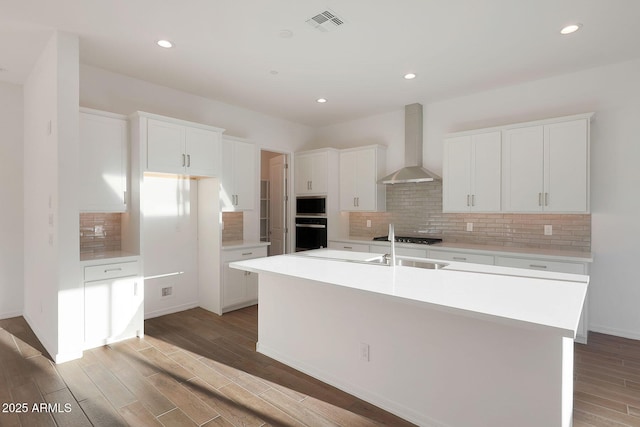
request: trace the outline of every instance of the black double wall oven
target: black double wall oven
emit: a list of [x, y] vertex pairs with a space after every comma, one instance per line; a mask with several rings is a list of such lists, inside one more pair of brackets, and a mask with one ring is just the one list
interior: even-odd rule
[[306, 197], [296, 197], [296, 215], [295, 222], [296, 234], [295, 238], [296, 244], [296, 252], [300, 251], [323, 248], [327, 248], [327, 224], [326, 197], [318, 196], [310, 196]]

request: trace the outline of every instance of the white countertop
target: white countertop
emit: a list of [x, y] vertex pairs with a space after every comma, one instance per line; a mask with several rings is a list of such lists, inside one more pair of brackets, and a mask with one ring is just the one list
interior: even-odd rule
[[123, 262], [135, 260], [139, 258], [139, 255], [123, 251], [102, 251], [104, 252], [88, 253], [80, 253], [80, 259], [81, 265], [88, 264], [102, 264], [106, 262]]
[[[452, 243], [444, 242], [431, 245], [404, 243], [396, 242], [396, 247], [400, 247], [429, 250], [430, 249], [439, 249], [451, 251], [462, 251], [468, 253], [483, 253], [490, 252], [494, 255], [516, 256], [520, 255], [525, 256], [529, 255], [542, 259], [546, 258], [556, 260], [582, 262], [593, 262], [593, 254], [589, 252], [559, 250], [535, 248], [513, 247], [497, 245], [490, 245], [463, 243]], [[343, 239], [329, 239], [332, 241], [349, 243], [366, 244], [380, 246], [388, 246], [390, 242], [382, 241], [378, 241], [362, 238], [350, 237]]]
[[269, 246], [271, 242], [251, 241], [238, 240], [236, 241], [232, 241], [222, 242], [222, 250], [230, 250], [246, 248], [258, 247], [262, 247]]
[[[387, 266], [330, 259], [306, 255], [284, 255], [234, 262], [229, 265], [233, 268], [254, 272], [280, 274], [384, 295], [389, 297], [404, 299], [411, 303], [423, 304], [428, 307], [474, 317], [516, 325], [520, 327], [553, 329], [563, 336], [574, 338], [578, 325], [587, 290], [589, 276], [526, 270], [503, 267], [451, 262], [445, 269], [433, 270], [400, 266], [393, 268]], [[355, 252], [344, 252], [344, 259], [353, 259]], [[341, 251], [332, 251], [332, 258], [336, 257]], [[361, 253], [362, 260], [372, 255]], [[525, 271], [528, 277], [521, 276]]]

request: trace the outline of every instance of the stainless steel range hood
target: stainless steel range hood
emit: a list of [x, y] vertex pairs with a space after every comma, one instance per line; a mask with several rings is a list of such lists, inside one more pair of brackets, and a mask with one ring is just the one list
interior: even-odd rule
[[423, 109], [421, 104], [416, 103], [405, 106], [405, 167], [377, 181], [378, 183], [387, 184], [429, 182], [442, 179], [437, 175], [422, 167], [423, 145]]

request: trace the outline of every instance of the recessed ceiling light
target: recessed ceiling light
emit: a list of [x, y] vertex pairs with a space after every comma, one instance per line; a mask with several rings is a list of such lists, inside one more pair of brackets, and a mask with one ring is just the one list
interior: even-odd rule
[[568, 25], [561, 29], [560, 33], [564, 35], [570, 34], [575, 32], [579, 30], [581, 28], [582, 24], [576, 23], [578, 24], [574, 24]]
[[170, 41], [166, 40], [158, 40], [157, 43], [158, 46], [165, 48], [169, 48], [173, 47], [173, 45]]
[[328, 100], [324, 98], [320, 98], [315, 101], [318, 103], [326, 103], [327, 101]]
[[272, 75], [276, 75], [280, 73], [276, 70], [270, 70], [270, 74]]
[[293, 37], [293, 33], [292, 31], [287, 29], [283, 29], [278, 32], [278, 35], [282, 38], [288, 39]]
[[404, 75], [404, 79], [410, 80], [416, 78], [416, 74], [414, 73], [408, 73]]

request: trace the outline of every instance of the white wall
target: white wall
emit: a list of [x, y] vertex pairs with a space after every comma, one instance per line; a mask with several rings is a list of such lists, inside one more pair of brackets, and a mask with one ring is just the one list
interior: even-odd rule
[[23, 200], [23, 101], [22, 86], [5, 83], [0, 83], [0, 158], [2, 162], [0, 169], [0, 198], [3, 202], [5, 207], [1, 212], [0, 229], [0, 319], [22, 315], [23, 307], [23, 218], [22, 212]]
[[83, 341], [83, 294], [78, 264], [79, 258], [79, 224], [77, 195], [78, 161], [78, 37], [55, 32], [42, 53], [24, 85], [24, 166], [24, 204], [24, 316], [51, 356], [58, 362], [81, 356]]
[[[591, 330], [640, 339], [640, 317], [639, 313], [640, 291], [635, 264], [640, 257], [640, 246], [636, 243], [640, 232], [640, 199], [638, 191], [640, 187], [640, 144], [638, 140], [638, 121], [640, 117], [640, 60], [583, 71], [439, 102], [420, 101], [425, 107], [424, 128], [425, 142], [423, 164], [438, 174], [442, 171], [442, 137], [447, 133], [592, 111], [597, 114], [592, 125], [591, 171], [592, 249], [595, 258], [591, 271], [589, 326]], [[391, 136], [404, 133], [397, 115], [391, 113], [321, 129], [316, 143], [334, 141], [360, 145], [370, 138], [372, 126], [387, 140], [381, 142], [389, 147], [388, 152], [399, 154], [403, 158], [403, 140], [393, 140]], [[392, 170], [398, 158], [389, 157], [388, 165]]]

